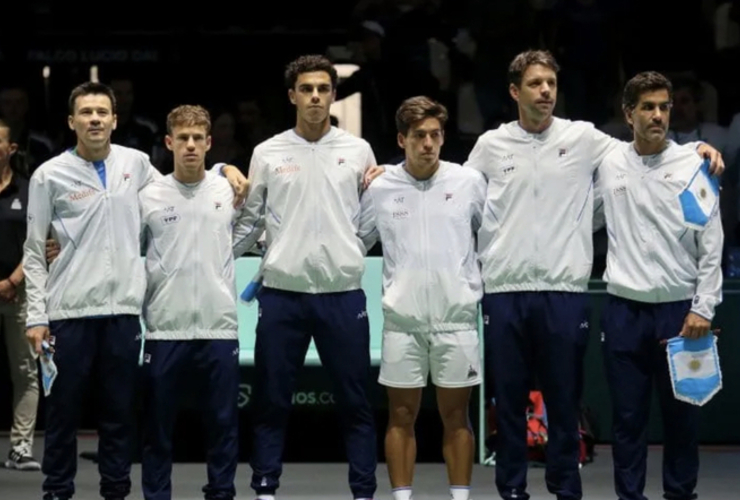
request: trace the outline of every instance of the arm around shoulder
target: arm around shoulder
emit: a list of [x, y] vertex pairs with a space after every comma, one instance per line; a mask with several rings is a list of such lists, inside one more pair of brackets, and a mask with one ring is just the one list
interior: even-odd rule
[[358, 236], [361, 240], [364, 246], [365, 254], [376, 244], [380, 237], [377, 227], [375, 204], [373, 196], [378, 187], [375, 184], [362, 193], [360, 201], [360, 215], [358, 227]]
[[44, 171], [37, 170], [31, 178], [29, 185], [29, 198], [27, 210], [27, 232], [24, 244], [22, 265], [26, 281], [27, 305], [27, 326], [48, 325], [48, 319], [46, 303], [46, 294], [48, 275], [46, 255], [46, 243], [53, 215], [52, 190]]
[[252, 155], [249, 172], [250, 184], [249, 192], [245, 200], [237, 209], [236, 218], [233, 231], [233, 245], [234, 255], [238, 257], [254, 246], [264, 231], [264, 217], [267, 198], [267, 168], [260, 156], [258, 147]]

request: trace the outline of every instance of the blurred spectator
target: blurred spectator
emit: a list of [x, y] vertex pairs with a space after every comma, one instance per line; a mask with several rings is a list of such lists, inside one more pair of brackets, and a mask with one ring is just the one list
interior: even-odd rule
[[614, 90], [612, 98], [612, 114], [610, 119], [606, 122], [600, 125], [599, 129], [608, 134], [614, 137], [628, 142], [633, 140], [633, 133], [626, 121], [622, 107], [622, 90]]
[[135, 96], [133, 80], [126, 78], [115, 78], [111, 80], [110, 85], [115, 94], [117, 109], [117, 128], [113, 131], [111, 139], [113, 143], [137, 149], [149, 155], [153, 165], [160, 165], [164, 148], [157, 125], [150, 119], [139, 114], [135, 110]]
[[25, 166], [28, 170], [27, 174], [32, 174], [35, 169], [51, 157], [54, 151], [53, 143], [45, 132], [33, 129], [31, 122], [29, 95], [27, 90], [19, 86], [8, 86], [0, 90], [0, 116], [11, 128], [11, 140], [18, 145], [18, 150], [25, 155]]
[[494, 2], [487, 0], [469, 0], [463, 4], [467, 9], [466, 24], [476, 47], [472, 55], [474, 66], [474, 86], [485, 129], [494, 128], [498, 123], [512, 119], [516, 114], [511, 106], [511, 100], [508, 89], [508, 67], [514, 57], [519, 53], [537, 45], [536, 35], [534, 31], [535, 11], [529, 1], [521, 0], [501, 0]]
[[236, 140], [245, 150], [245, 156], [251, 158], [252, 152], [255, 146], [267, 139], [276, 134], [277, 130], [264, 114], [263, 108], [256, 99], [248, 98], [236, 100], [235, 110], [236, 124]]
[[37, 358], [26, 338], [26, 300], [24, 275], [21, 264], [26, 233], [26, 224], [28, 197], [28, 179], [25, 174], [26, 168], [20, 160], [23, 155], [18, 152], [18, 145], [11, 140], [11, 127], [0, 119], [0, 238], [2, 242], [0, 246], [0, 328], [7, 348], [8, 360], [13, 388], [13, 422], [10, 435], [10, 450], [4, 467], [19, 470], [40, 470], [40, 465], [33, 457], [32, 452], [39, 397]]
[[673, 79], [674, 94], [670, 128], [668, 137], [679, 144], [695, 141], [705, 141], [724, 154], [727, 147], [727, 130], [723, 127], [705, 119], [702, 85], [696, 78], [689, 76], [680, 76]]
[[211, 149], [207, 153], [208, 164], [213, 164], [221, 162], [237, 166], [246, 176], [248, 173], [250, 159], [245, 149], [236, 139], [236, 120], [232, 112], [226, 110], [222, 110], [212, 114], [212, 127], [211, 131], [212, 141]]
[[608, 98], [618, 86], [619, 58], [617, 33], [619, 33], [617, 12], [612, 1], [580, 0], [560, 0], [555, 10], [555, 38], [558, 48], [558, 60], [563, 71], [559, 77], [559, 86], [565, 98], [565, 113], [568, 118], [574, 120], [585, 120], [597, 123], [603, 123], [608, 119], [611, 106]]
[[340, 101], [359, 92], [361, 96], [362, 118], [362, 136], [372, 145], [376, 158], [382, 163], [388, 160], [399, 153], [396, 145], [394, 120], [395, 106], [390, 105], [393, 100], [393, 86], [397, 83], [394, 77], [393, 69], [387, 58], [383, 57], [383, 46], [386, 30], [376, 21], [366, 20], [361, 23], [357, 33], [358, 43], [355, 48], [355, 59], [361, 68], [347, 78], [340, 81], [337, 88], [336, 100]]

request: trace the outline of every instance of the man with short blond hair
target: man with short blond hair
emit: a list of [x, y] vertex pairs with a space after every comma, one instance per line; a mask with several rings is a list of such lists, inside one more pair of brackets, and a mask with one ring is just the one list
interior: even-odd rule
[[167, 118], [166, 146], [174, 155], [174, 172], [156, 180], [144, 188], [139, 195], [146, 253], [146, 292], [143, 311], [145, 329], [144, 362], [144, 436], [142, 459], [142, 481], [145, 500], [171, 500], [172, 439], [179, 400], [193, 381], [201, 402], [206, 431], [208, 483], [203, 489], [206, 499], [233, 499], [235, 495], [234, 479], [238, 458], [238, 420], [239, 350], [234, 268], [234, 257], [244, 251], [245, 226], [239, 223], [239, 210], [233, 207], [234, 194], [226, 179], [205, 170], [205, 156], [211, 145], [211, 121], [208, 112], [200, 106], [184, 105], [171, 110]]

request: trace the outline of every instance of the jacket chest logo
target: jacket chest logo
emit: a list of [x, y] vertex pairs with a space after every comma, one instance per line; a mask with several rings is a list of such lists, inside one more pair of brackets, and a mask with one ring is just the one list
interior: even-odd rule
[[165, 215], [161, 217], [162, 222], [164, 225], [168, 225], [176, 223], [180, 221], [180, 217], [179, 214], [175, 213], [175, 206], [168, 206], [164, 208]]
[[290, 164], [285, 164], [275, 167], [274, 171], [277, 175], [281, 175], [286, 174], [298, 172], [302, 169], [300, 166], [294, 163], [288, 163]]
[[180, 221], [180, 217], [179, 214], [174, 213], [166, 215], [161, 218], [163, 225], [168, 225], [176, 223]]

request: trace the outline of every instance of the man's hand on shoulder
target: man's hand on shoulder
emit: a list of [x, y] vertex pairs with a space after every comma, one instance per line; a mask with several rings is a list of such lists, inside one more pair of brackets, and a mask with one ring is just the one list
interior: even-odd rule
[[376, 166], [372, 166], [368, 168], [365, 172], [363, 180], [363, 189], [367, 189], [374, 180], [385, 172], [385, 167], [377, 165]]
[[250, 182], [235, 165], [226, 165], [221, 169], [224, 176], [228, 180], [234, 191], [235, 196], [234, 201], [234, 207], [239, 207], [246, 198], [249, 192]]
[[711, 160], [709, 169], [712, 174], [719, 176], [724, 172], [725, 166], [722, 155], [718, 150], [706, 143], [702, 143], [697, 146], [696, 151], [702, 158]]

